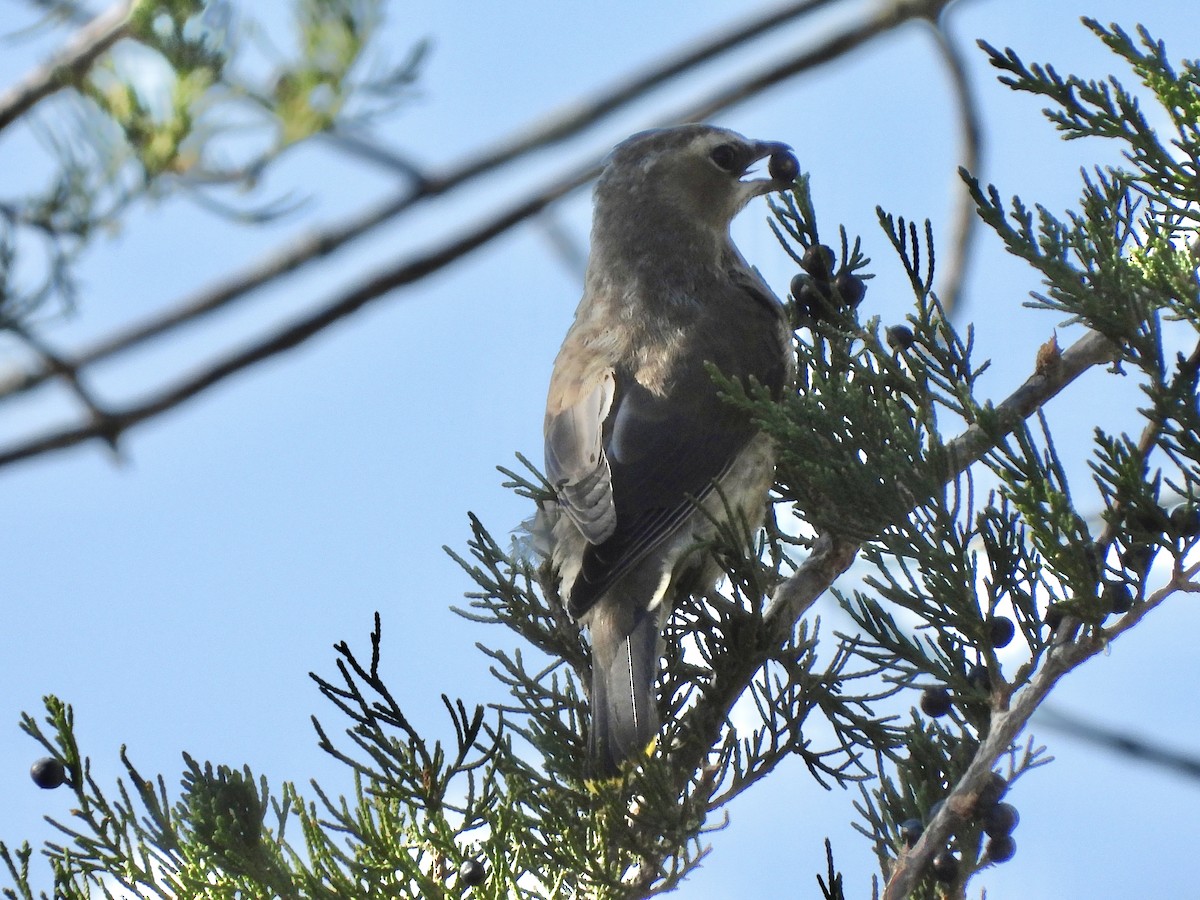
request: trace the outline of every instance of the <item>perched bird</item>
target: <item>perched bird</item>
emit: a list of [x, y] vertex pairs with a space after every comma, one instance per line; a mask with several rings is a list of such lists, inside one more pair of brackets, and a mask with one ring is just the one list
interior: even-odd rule
[[[791, 375], [790, 333], [781, 304], [735, 248], [728, 231], [732, 218], [754, 197], [790, 186], [797, 172], [796, 160], [785, 143], [753, 141], [723, 128], [693, 124], [635, 134], [612, 150], [595, 189], [593, 223], [584, 294], [552, 370], [545, 421], [545, 464], [558, 501], [542, 510], [538, 530], [548, 537], [560, 594], [571, 616], [588, 627], [592, 654], [590, 756], [594, 776], [614, 775], [623, 762], [649, 751], [660, 729], [654, 691], [664, 625], [677, 599], [713, 586], [721, 572], [709, 554], [693, 552], [731, 512], [754, 528], [761, 523], [773, 474], [773, 447], [747, 415], [721, 399], [707, 365], [748, 385], [754, 381], [780, 396]], [[752, 165], [769, 158], [770, 177], [747, 177]]]

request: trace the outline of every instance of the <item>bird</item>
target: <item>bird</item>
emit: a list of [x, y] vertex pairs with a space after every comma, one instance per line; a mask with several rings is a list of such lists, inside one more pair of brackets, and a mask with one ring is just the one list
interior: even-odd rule
[[[660, 728], [655, 689], [666, 621], [681, 598], [713, 587], [722, 573], [712, 555], [694, 551], [732, 517], [754, 529], [761, 525], [774, 470], [774, 446], [747, 414], [721, 397], [709, 366], [748, 387], [757, 383], [778, 399], [793, 376], [792, 332], [780, 302], [731, 241], [730, 223], [752, 198], [790, 187], [799, 169], [791, 148], [782, 142], [752, 140], [730, 130], [703, 123], [640, 132], [619, 143], [606, 159], [594, 190], [593, 219], [583, 295], [552, 368], [544, 422], [545, 474], [555, 494], [536, 515], [558, 594], [572, 619], [587, 629], [591, 654], [589, 778], [616, 777], [627, 763], [652, 753]], [[751, 168], [767, 159], [767, 177], [754, 177]]]

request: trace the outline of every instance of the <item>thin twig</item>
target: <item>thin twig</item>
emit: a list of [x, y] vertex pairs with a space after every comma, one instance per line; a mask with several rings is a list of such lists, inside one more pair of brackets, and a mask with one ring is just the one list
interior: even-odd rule
[[582, 284], [587, 264], [587, 248], [575, 238], [554, 214], [554, 210], [548, 209], [537, 217], [537, 222], [553, 255], [559, 260], [568, 274]]
[[[1101, 533], [1096, 540], [1097, 552], [1101, 560], [1105, 560], [1120, 530], [1124, 527], [1125, 505], [1121, 498], [1113, 498], [1109, 516]], [[1162, 435], [1163, 421], [1162, 416], [1149, 416], [1136, 445], [1136, 458], [1143, 466]], [[1196, 345], [1187, 359], [1180, 363], [1181, 369], [1193, 373], [1200, 369], [1200, 340]]]
[[29, 73], [19, 82], [0, 95], [0, 131], [22, 116], [38, 102], [61, 89], [77, 82], [101, 54], [130, 33], [131, 0], [122, 0], [97, 16], [73, 35], [61, 50]]

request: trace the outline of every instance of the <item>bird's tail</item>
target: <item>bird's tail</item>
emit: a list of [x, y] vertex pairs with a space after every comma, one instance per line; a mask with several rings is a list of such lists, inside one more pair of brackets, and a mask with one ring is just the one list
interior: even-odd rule
[[592, 715], [589, 745], [592, 778], [608, 778], [618, 775], [622, 762], [649, 754], [658, 735], [659, 723], [655, 694], [660, 624], [656, 610], [638, 609], [631, 615], [595, 616], [589, 625], [592, 647], [592, 684], [591, 699]]

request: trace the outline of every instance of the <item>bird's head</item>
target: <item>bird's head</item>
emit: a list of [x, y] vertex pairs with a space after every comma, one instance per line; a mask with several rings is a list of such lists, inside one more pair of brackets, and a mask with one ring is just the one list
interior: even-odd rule
[[[736, 214], [755, 196], [791, 187], [799, 167], [788, 144], [752, 140], [730, 130], [703, 124], [691, 124], [637, 133], [621, 143], [611, 152], [596, 190], [597, 211], [610, 204], [649, 215], [725, 229]], [[769, 160], [766, 177], [754, 177], [753, 167], [764, 160]]]

